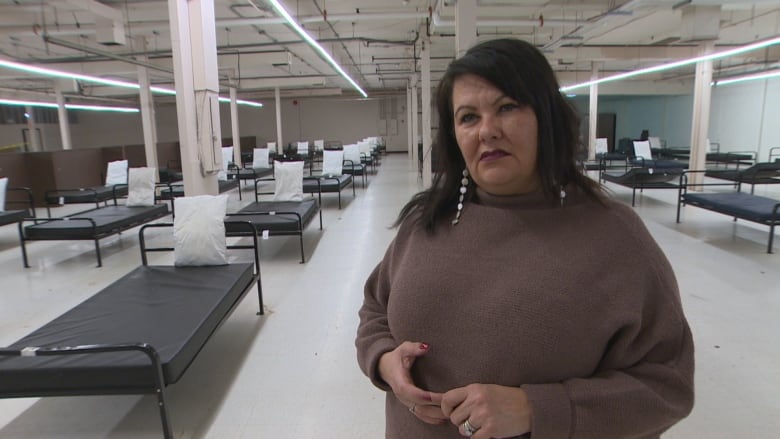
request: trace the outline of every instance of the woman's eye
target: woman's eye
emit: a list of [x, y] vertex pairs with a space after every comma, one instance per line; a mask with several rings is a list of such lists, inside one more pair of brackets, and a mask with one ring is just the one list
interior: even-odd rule
[[474, 120], [475, 120], [476, 116], [473, 114], [465, 114], [459, 119], [460, 123], [468, 123]]
[[508, 103], [500, 106], [500, 111], [511, 111], [515, 109], [519, 108], [519, 105], [514, 103]]

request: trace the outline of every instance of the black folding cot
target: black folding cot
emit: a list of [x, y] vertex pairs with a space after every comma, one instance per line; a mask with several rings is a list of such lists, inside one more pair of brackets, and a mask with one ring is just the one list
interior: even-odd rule
[[0, 226], [16, 223], [26, 218], [35, 218], [35, 210], [32, 192], [30, 188], [22, 187], [15, 187], [13, 188], [7, 188], [7, 193], [14, 192], [14, 193], [18, 192], [24, 194], [24, 200], [14, 199], [6, 199], [6, 205], [24, 205], [25, 209], [18, 209], [4, 210], [0, 211]]
[[751, 185], [751, 194], [753, 194], [755, 185], [760, 184], [780, 184], [780, 159], [773, 162], [763, 163], [757, 163], [747, 168], [728, 170], [709, 170], [704, 174], [708, 177], [731, 181], [735, 183]]
[[338, 193], [338, 200], [339, 210], [342, 206], [341, 199], [341, 190], [352, 184], [353, 198], [356, 196], [355, 187], [353, 183], [353, 176], [349, 174], [343, 174], [338, 176], [332, 175], [324, 175], [303, 177], [303, 193], [312, 194], [319, 194], [319, 204], [322, 205], [322, 193]]
[[107, 205], [109, 201], [114, 200], [115, 204], [117, 199], [128, 195], [128, 185], [124, 184], [106, 186], [96, 186], [71, 189], [61, 189], [49, 190], [44, 192], [44, 200], [46, 204], [47, 211], [47, 215], [51, 216], [50, 207], [67, 204], [89, 204], [94, 203], [96, 207], [100, 207], [101, 202]]
[[[173, 224], [151, 224], [142, 227], [139, 232], [143, 265], [137, 268], [70, 310], [6, 348], [0, 349], [0, 398], [118, 394], [156, 394], [163, 431], [166, 438], [173, 437], [165, 399], [165, 387], [179, 380], [205, 344], [256, 283], [260, 308], [258, 315], [263, 313], [262, 294], [256, 236], [252, 245], [234, 245], [227, 248], [252, 248], [255, 256], [253, 263], [231, 263], [226, 265], [186, 267], [148, 265], [146, 253], [152, 251], [168, 251], [172, 248], [146, 248], [144, 234], [148, 227], [169, 227]], [[243, 224], [250, 231], [252, 226]]]
[[645, 189], [677, 189], [679, 186], [677, 181], [684, 170], [680, 168], [662, 168], [658, 169], [650, 167], [635, 167], [629, 169], [624, 172], [604, 171], [600, 173], [602, 181], [607, 181], [627, 187], [632, 189], [632, 206], [635, 205], [636, 194], [637, 188], [641, 192]]
[[680, 178], [676, 223], [680, 221], [681, 206], [689, 205], [731, 216], [736, 220], [743, 219], [770, 227], [767, 245], [767, 253], [772, 253], [773, 242], [775, 226], [780, 225], [780, 200], [741, 192], [741, 185], [737, 183], [735, 192], [717, 192], [713, 193], [689, 192], [688, 187], [702, 187], [723, 186], [728, 185], [723, 183], [710, 183], [688, 184], [688, 174], [706, 171], [686, 171]]
[[167, 205], [163, 204], [156, 204], [152, 206], [141, 206], [109, 205], [75, 213], [65, 217], [39, 219], [37, 218], [19, 220], [18, 225], [24, 267], [29, 268], [26, 246], [26, 241], [49, 240], [94, 240], [98, 267], [102, 266], [99, 240], [164, 216], [169, 213]]

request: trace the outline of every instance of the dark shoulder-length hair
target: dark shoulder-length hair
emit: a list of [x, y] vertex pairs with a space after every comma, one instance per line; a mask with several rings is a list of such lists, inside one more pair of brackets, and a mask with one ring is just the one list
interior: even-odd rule
[[[579, 117], [567, 100], [561, 95], [555, 74], [543, 54], [532, 44], [516, 39], [497, 39], [481, 43], [468, 50], [465, 55], [451, 63], [439, 84], [436, 94], [436, 102], [439, 120], [438, 131], [433, 143], [433, 151], [438, 165], [431, 188], [415, 195], [402, 209], [396, 222], [397, 226], [414, 212], [419, 223], [430, 233], [434, 233], [437, 226], [444, 218], [453, 219], [456, 210], [463, 170], [466, 166], [455, 137], [452, 96], [454, 81], [462, 75], [473, 74], [485, 79], [518, 103], [530, 106], [535, 112], [538, 128], [538, 150], [537, 169], [545, 196], [551, 200], [559, 200], [561, 186], [573, 185], [592, 198], [600, 200], [601, 189], [597, 183], [585, 176], [577, 165], [575, 157], [579, 138]], [[474, 193], [472, 180], [467, 197]]]

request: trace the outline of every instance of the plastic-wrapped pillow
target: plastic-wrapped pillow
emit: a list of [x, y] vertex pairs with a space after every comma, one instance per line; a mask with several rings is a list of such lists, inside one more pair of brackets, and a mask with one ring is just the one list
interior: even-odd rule
[[269, 148], [255, 148], [253, 152], [253, 161], [252, 168], [257, 169], [270, 168], [269, 159]]
[[0, 178], [0, 212], [5, 211], [5, 205], [6, 195], [8, 183], [8, 179], [9, 178], [5, 177], [4, 178]]
[[174, 220], [174, 265], [179, 266], [192, 266], [223, 265], [227, 264], [225, 228], [224, 224], [228, 195], [213, 196], [209, 195], [176, 198], [176, 216]]
[[636, 158], [642, 158], [646, 160], [652, 160], [652, 155], [649, 141], [633, 141], [634, 150], [634, 154]]
[[348, 160], [352, 161], [352, 164], [358, 166], [361, 162], [359, 146], [356, 144], [350, 144], [348, 145], [344, 145], [343, 150], [344, 156], [344, 160]]
[[343, 167], [343, 151], [337, 150], [329, 151], [331, 150], [324, 150], [323, 153], [323, 163], [322, 174], [332, 176], [338, 176], [342, 175]]
[[[128, 172], [128, 195], [126, 203], [127, 206], [153, 206], [155, 203], [155, 188], [156, 168], [140, 167], [142, 168], [130, 168]], [[178, 200], [177, 202], [177, 210], [178, 208]]]
[[128, 160], [120, 160], [118, 161], [112, 161], [107, 163], [106, 181], [105, 186], [111, 186], [119, 184], [128, 184]]
[[293, 162], [274, 162], [275, 189], [273, 201], [302, 201], [303, 197], [303, 162], [299, 161]]

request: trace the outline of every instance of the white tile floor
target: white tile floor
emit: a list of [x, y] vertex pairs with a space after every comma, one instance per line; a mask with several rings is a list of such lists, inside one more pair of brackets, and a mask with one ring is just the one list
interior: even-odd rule
[[[382, 255], [395, 230], [387, 229], [404, 202], [420, 187], [405, 155], [388, 155], [366, 189], [358, 188], [356, 199], [346, 192], [344, 210], [338, 210], [335, 197], [326, 195], [323, 232], [313, 222], [304, 235], [308, 263], [298, 264], [298, 243], [295, 237], [276, 237], [262, 243], [262, 280], [267, 313], [263, 318], [255, 315], [257, 300], [251, 293], [209, 342], [180, 382], [168, 388], [168, 400], [175, 436], [183, 438], [378, 438], [383, 436], [383, 395], [372, 387], [357, 368], [353, 342], [364, 279]], [[780, 331], [780, 241], [776, 255], [765, 254], [767, 228], [690, 207], [684, 209], [682, 224], [675, 224], [675, 191], [650, 190], [640, 197], [636, 208], [676, 269], [685, 308], [695, 336], [697, 356], [697, 401], [693, 414], [664, 436], [677, 439], [750, 437], [774, 438], [780, 430], [780, 400], [776, 396], [780, 381], [780, 347], [775, 338]], [[104, 267], [95, 269], [94, 249], [90, 241], [31, 242], [28, 249], [33, 268], [22, 269], [16, 226], [0, 227], [0, 346], [10, 344], [96, 292], [140, 263], [135, 229], [102, 241]], [[161, 437], [155, 400], [149, 396], [93, 396], [34, 399], [0, 399], [0, 438], [128, 438]], [[629, 203], [632, 195], [625, 188], [610, 186], [616, 197]], [[756, 192], [780, 198], [780, 188], [758, 187]], [[241, 204], [233, 190], [230, 207], [236, 209]], [[160, 255], [157, 263], [171, 257]]]

